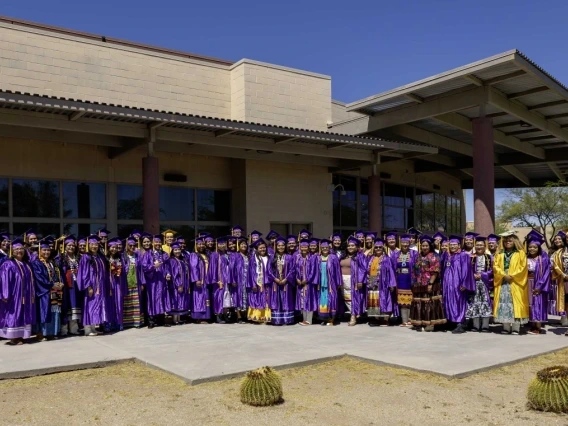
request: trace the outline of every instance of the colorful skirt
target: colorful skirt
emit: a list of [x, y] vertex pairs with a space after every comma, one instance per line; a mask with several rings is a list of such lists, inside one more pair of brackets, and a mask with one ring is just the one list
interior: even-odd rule
[[367, 290], [367, 313], [368, 317], [377, 317], [381, 316], [380, 303], [380, 294], [378, 290]]
[[441, 284], [437, 283], [430, 286], [428, 285], [414, 285], [413, 290], [413, 298], [411, 307], [410, 318], [412, 325], [417, 326], [430, 326], [442, 324], [445, 324], [447, 321], [442, 301], [441, 288]]
[[271, 312], [270, 308], [259, 309], [250, 307], [249, 306], [247, 316], [249, 321], [260, 323], [266, 323], [271, 322]]
[[270, 311], [271, 317], [271, 323], [274, 325], [283, 325], [294, 324], [295, 320], [294, 315], [294, 311], [289, 311], [274, 310]]
[[407, 290], [397, 289], [397, 303], [402, 307], [409, 308], [412, 304], [413, 297], [412, 290]]
[[140, 306], [139, 294], [137, 286], [133, 286], [128, 288], [124, 299], [123, 318], [123, 327], [126, 328], [139, 327], [142, 323], [142, 318]]
[[491, 300], [488, 296], [488, 292], [486, 291], [486, 287], [484, 281], [476, 281], [476, 292], [468, 298], [468, 306], [466, 314], [466, 318], [488, 318], [492, 316]]
[[509, 324], [515, 323], [520, 324], [525, 324], [528, 322], [528, 318], [514, 318], [514, 308], [512, 296], [510, 283], [502, 282], [501, 289], [499, 295], [499, 300], [494, 302], [498, 305], [497, 306], [496, 314], [494, 320], [496, 323]]
[[46, 323], [39, 323], [39, 331], [45, 336], [58, 336], [61, 331], [61, 305], [57, 304], [51, 304], [51, 321]]
[[351, 275], [342, 275], [342, 289], [343, 297], [346, 307], [346, 313], [350, 313], [352, 309], [351, 283]]

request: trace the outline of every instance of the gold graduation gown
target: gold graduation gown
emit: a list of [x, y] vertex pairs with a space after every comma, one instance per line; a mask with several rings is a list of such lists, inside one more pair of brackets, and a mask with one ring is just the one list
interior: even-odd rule
[[529, 318], [528, 274], [527, 259], [526, 254], [522, 251], [516, 251], [511, 258], [509, 266], [508, 274], [506, 274], [504, 268], [504, 253], [501, 252], [495, 255], [494, 262], [494, 316], [497, 316], [498, 303], [500, 295], [501, 286], [503, 282], [503, 276], [508, 275], [513, 278], [510, 284], [511, 294], [513, 302], [514, 314], [514, 318]]
[[554, 252], [552, 256], [552, 285], [557, 285], [556, 302], [556, 312], [565, 312], [565, 289], [563, 276], [564, 270], [562, 256], [564, 252], [563, 247]]

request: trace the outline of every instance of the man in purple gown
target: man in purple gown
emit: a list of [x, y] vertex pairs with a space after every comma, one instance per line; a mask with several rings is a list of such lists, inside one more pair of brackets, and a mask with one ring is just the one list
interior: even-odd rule
[[465, 327], [468, 297], [471, 293], [475, 293], [476, 289], [470, 254], [461, 250], [461, 237], [453, 235], [449, 237], [449, 251], [442, 254], [441, 261], [441, 269], [443, 297], [443, 301], [446, 314], [449, 321], [457, 325], [451, 333], [458, 334], [466, 332]]
[[17, 239], [12, 242], [12, 256], [5, 260], [0, 266], [0, 337], [10, 340], [11, 345], [20, 345], [24, 342], [21, 340], [31, 338], [32, 328], [36, 321], [36, 315], [35, 292], [33, 274], [28, 262], [28, 256], [24, 246], [24, 240]]
[[211, 254], [210, 258], [211, 278], [213, 289], [213, 307], [216, 318], [216, 322], [220, 324], [225, 324], [225, 320], [231, 309], [236, 308], [236, 292], [237, 288], [231, 285], [232, 279], [230, 265], [230, 256], [227, 250], [227, 238], [221, 237], [217, 239], [217, 250]]
[[95, 327], [110, 321], [108, 302], [108, 298], [110, 290], [108, 263], [99, 249], [100, 238], [96, 235], [92, 235], [87, 238], [87, 253], [81, 256], [78, 269], [77, 283], [79, 290], [83, 292], [84, 296], [83, 323], [85, 331], [85, 336], [96, 336], [97, 334]]
[[209, 287], [211, 286], [210, 257], [206, 250], [204, 237], [199, 237], [194, 240], [195, 244], [195, 252], [190, 254], [190, 274], [192, 301], [193, 310], [191, 314], [192, 318], [202, 324], [206, 324], [211, 319], [211, 300]]
[[171, 278], [166, 263], [170, 255], [162, 250], [163, 242], [163, 237], [161, 234], [153, 235], [153, 246], [151, 250], [146, 251], [142, 257], [141, 262], [147, 294], [147, 307], [149, 319], [149, 323], [148, 328], [154, 328], [157, 324], [158, 320], [167, 327], [170, 324], [165, 324], [164, 314], [170, 310], [167, 288], [167, 281]]
[[283, 236], [278, 236], [275, 241], [276, 251], [269, 259], [268, 273], [271, 283], [271, 289], [269, 289], [269, 306], [271, 310], [272, 325], [289, 325], [294, 324], [294, 318], [295, 296], [294, 290], [295, 284], [295, 273], [294, 256], [286, 253], [286, 240]]
[[315, 281], [316, 273], [317, 255], [313, 255], [309, 253], [309, 242], [306, 240], [302, 240], [299, 245], [300, 247], [300, 253], [296, 256], [295, 260], [296, 296], [296, 300], [295, 309], [302, 312], [303, 320], [300, 325], [306, 326], [312, 324], [313, 312], [318, 310], [318, 305], [317, 282]]

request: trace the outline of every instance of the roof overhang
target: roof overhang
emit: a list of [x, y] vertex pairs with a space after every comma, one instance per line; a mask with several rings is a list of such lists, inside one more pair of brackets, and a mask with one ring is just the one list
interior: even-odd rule
[[[333, 130], [355, 135], [365, 135], [390, 138], [410, 142], [420, 142], [439, 147], [441, 155], [417, 159], [416, 172], [454, 170], [455, 175], [466, 181], [471, 177], [473, 119], [483, 116], [491, 117], [494, 128], [496, 178], [498, 186], [540, 185], [543, 181], [563, 179], [568, 166], [568, 88], [517, 50], [513, 50], [458, 68], [370, 97], [346, 105], [346, 111], [359, 112], [360, 116], [330, 125]], [[515, 159], [511, 165], [510, 157]]]
[[[400, 142], [373, 137], [341, 134], [253, 123], [159, 111], [146, 110], [116, 105], [108, 105], [69, 99], [53, 98], [35, 95], [0, 91], [0, 135], [25, 135], [24, 128], [33, 133], [33, 129], [48, 129], [60, 132], [59, 137], [71, 142], [101, 145], [109, 147], [109, 157], [113, 158], [151, 141], [156, 151], [202, 153], [220, 156], [232, 156], [238, 150], [248, 152], [245, 158], [255, 155], [276, 154], [287, 155], [292, 162], [299, 156], [344, 160], [366, 164], [375, 162], [378, 155], [387, 155], [393, 158], [400, 158], [410, 155], [436, 155], [439, 149], [425, 144]], [[79, 138], [64, 133], [90, 135]], [[18, 127], [18, 132], [10, 130]]]

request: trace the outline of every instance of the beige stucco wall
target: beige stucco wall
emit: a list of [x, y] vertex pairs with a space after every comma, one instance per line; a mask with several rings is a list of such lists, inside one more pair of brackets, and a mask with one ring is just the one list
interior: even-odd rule
[[232, 89], [231, 96], [233, 118], [240, 120], [323, 131], [327, 131], [327, 124], [331, 119], [331, 78], [327, 76], [272, 65], [244, 59], [233, 66], [231, 78]]
[[305, 223], [313, 223], [313, 233], [318, 236], [329, 235], [332, 230], [332, 193], [327, 190], [327, 186], [331, 181], [331, 176], [325, 167], [275, 163], [246, 160], [246, 175], [247, 229], [268, 230], [270, 222]]
[[331, 103], [332, 111], [332, 123], [336, 123], [351, 119], [356, 118], [363, 116], [364, 115], [357, 112], [352, 111], [348, 112], [345, 104], [341, 102], [336, 100], [332, 100], [332, 105]]

